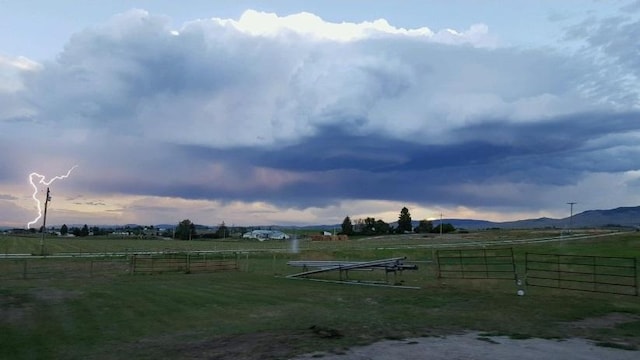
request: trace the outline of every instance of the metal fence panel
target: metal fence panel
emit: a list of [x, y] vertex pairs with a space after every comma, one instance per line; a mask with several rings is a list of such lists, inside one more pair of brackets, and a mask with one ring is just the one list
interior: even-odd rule
[[636, 258], [575, 255], [543, 254], [534, 253], [525, 253], [526, 271], [526, 285], [532, 286], [606, 293], [625, 295], [638, 295], [638, 275]]
[[514, 256], [512, 248], [495, 248], [493, 249], [482, 248], [476, 249], [438, 250], [436, 254], [438, 278], [477, 279], [504, 279], [513, 280], [517, 279]]
[[210, 254], [140, 254], [132, 255], [128, 258], [124, 256], [111, 258], [77, 257], [48, 257], [38, 258], [0, 259], [0, 279], [52, 279], [102, 277], [129, 274], [155, 274], [171, 272], [189, 273], [194, 272], [211, 272], [239, 270], [239, 262], [237, 257], [221, 257]]
[[150, 274], [170, 272], [181, 272], [185, 273], [202, 272], [230, 271], [239, 269], [238, 261], [237, 257], [231, 259], [215, 257], [209, 254], [162, 254], [158, 255], [133, 255], [131, 258], [131, 265], [132, 273], [146, 274]]
[[70, 258], [52, 258], [37, 258], [7, 259], [0, 260], [0, 279], [43, 279], [66, 278], [81, 278], [103, 276], [110, 276], [123, 274], [127, 274], [129, 270], [129, 263], [127, 259], [122, 258], [102, 259]]

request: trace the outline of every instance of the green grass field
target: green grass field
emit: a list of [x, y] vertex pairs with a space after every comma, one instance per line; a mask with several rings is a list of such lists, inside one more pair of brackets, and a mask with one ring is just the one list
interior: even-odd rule
[[[514, 281], [438, 279], [435, 275], [433, 260], [434, 249], [478, 246], [498, 240], [513, 248], [517, 261], [529, 252], [608, 256], [640, 257], [640, 233], [628, 233], [602, 237], [527, 244], [512, 244], [512, 240], [541, 239], [552, 235], [533, 231], [491, 231], [441, 237], [399, 236], [351, 240], [339, 243], [312, 243], [301, 240], [298, 253], [288, 252], [292, 244], [285, 242], [228, 241], [224, 242], [104, 239], [46, 239], [47, 254], [174, 250], [187, 251], [240, 251], [240, 271], [191, 274], [128, 275], [20, 280], [3, 280], [0, 284], [0, 357], [10, 359], [153, 359], [162, 358], [279, 359], [316, 350], [339, 352], [344, 348], [381, 339], [439, 335], [468, 330], [507, 335], [517, 338], [537, 337], [556, 338], [575, 336], [591, 338], [613, 346], [640, 347], [640, 301], [639, 297], [541, 288], [526, 288], [526, 296], [517, 296]], [[308, 259], [369, 260], [403, 256], [419, 265], [418, 271], [405, 271], [399, 279], [403, 285], [418, 286], [418, 290], [340, 284], [287, 279], [285, 275], [300, 271], [286, 266], [287, 260]], [[0, 236], [0, 253], [37, 253], [40, 238], [20, 238]], [[602, 317], [612, 313], [623, 314], [627, 321], [599, 326], [574, 326], [576, 320]], [[353, 272], [353, 279], [381, 280], [385, 276], [377, 272]], [[325, 274], [317, 278], [337, 280], [337, 274]]]

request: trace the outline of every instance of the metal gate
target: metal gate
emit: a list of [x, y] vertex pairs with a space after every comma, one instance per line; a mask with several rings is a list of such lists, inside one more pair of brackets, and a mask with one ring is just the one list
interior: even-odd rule
[[437, 274], [439, 278], [476, 279], [500, 279], [517, 280], [516, 267], [512, 248], [496, 248], [492, 249], [482, 248], [478, 249], [438, 250], [436, 254], [437, 264]]
[[526, 285], [533, 286], [584, 291], [638, 296], [638, 274], [636, 258], [569, 255], [525, 253], [526, 267]]

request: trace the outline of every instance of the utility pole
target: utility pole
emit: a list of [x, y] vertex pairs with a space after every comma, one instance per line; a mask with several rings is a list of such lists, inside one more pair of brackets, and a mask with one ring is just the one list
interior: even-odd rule
[[570, 205], [570, 210], [569, 227], [569, 233], [571, 233], [572, 227], [573, 208], [574, 205], [578, 203], [576, 202], [567, 202], [568, 205]]
[[444, 234], [443, 233], [443, 223], [442, 216], [443, 216], [441, 212], [440, 217], [440, 235]]
[[50, 195], [50, 191], [49, 187], [47, 187], [46, 200], [45, 198], [44, 212], [42, 230], [42, 235], [40, 243], [40, 253], [42, 257], [44, 254], [44, 242], [46, 230], [46, 221], [47, 213], [48, 203], [51, 199]]

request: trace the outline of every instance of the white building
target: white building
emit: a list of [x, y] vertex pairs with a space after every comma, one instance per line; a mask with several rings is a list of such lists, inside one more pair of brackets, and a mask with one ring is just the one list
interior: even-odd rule
[[254, 230], [243, 234], [243, 238], [256, 239], [260, 241], [271, 240], [282, 240], [289, 239], [290, 236], [280, 231], [276, 230]]

